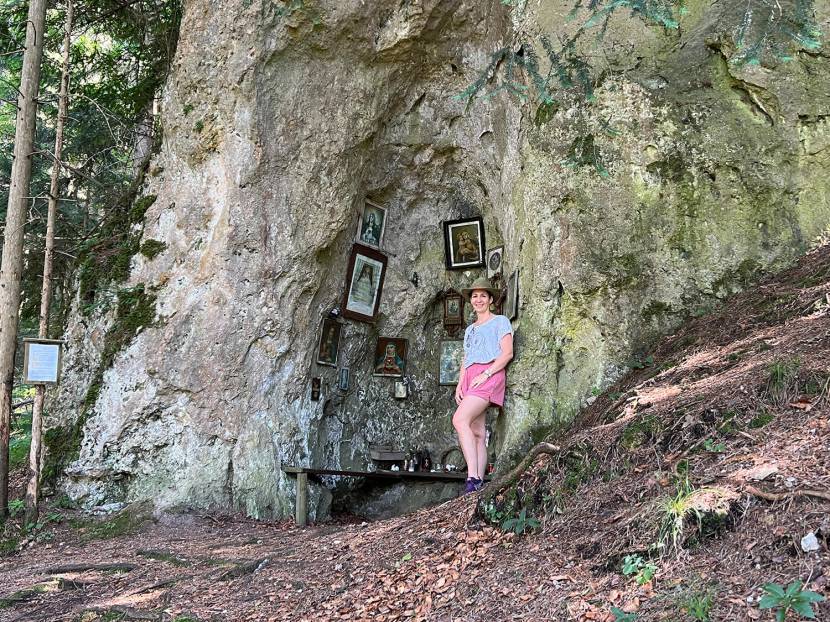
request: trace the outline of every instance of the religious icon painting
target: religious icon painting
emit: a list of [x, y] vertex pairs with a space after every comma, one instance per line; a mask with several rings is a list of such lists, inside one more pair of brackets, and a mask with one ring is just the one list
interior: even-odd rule
[[500, 246], [487, 251], [487, 274], [488, 278], [492, 278], [502, 273], [503, 267], [503, 255], [504, 247]]
[[443, 322], [445, 326], [455, 326], [464, 324], [463, 310], [464, 308], [464, 300], [460, 293], [452, 291], [444, 296], [444, 305]]
[[517, 269], [509, 276], [507, 283], [507, 290], [503, 308], [503, 314], [508, 317], [508, 319], [513, 320], [517, 318], [518, 314], [519, 288], [519, 273]]
[[483, 221], [481, 217], [476, 217], [444, 222], [445, 252], [446, 265], [449, 270], [467, 270], [485, 265], [485, 241]]
[[439, 361], [439, 385], [457, 385], [460, 375], [463, 350], [463, 340], [443, 340], [440, 342]]
[[317, 363], [323, 365], [337, 367], [337, 362], [341, 328], [341, 324], [335, 320], [330, 318], [324, 318], [322, 325], [317, 357]]
[[338, 389], [341, 391], [348, 391], [350, 387], [350, 370], [348, 367], [344, 367], [339, 370], [338, 377]]
[[321, 380], [318, 376], [311, 379], [311, 397], [310, 395], [312, 401], [319, 401], [321, 392]]
[[373, 375], [377, 376], [392, 377], [401, 377], [404, 373], [408, 349], [408, 341], [405, 339], [385, 337], [378, 337], [373, 364]]
[[387, 261], [387, 257], [375, 249], [359, 244], [353, 244], [347, 271], [346, 290], [343, 316], [353, 319], [366, 322], [374, 322], [378, 311], [385, 274]]
[[357, 235], [358, 242], [374, 248], [380, 248], [382, 242], [386, 221], [386, 209], [379, 205], [366, 199], [364, 205], [359, 221]]

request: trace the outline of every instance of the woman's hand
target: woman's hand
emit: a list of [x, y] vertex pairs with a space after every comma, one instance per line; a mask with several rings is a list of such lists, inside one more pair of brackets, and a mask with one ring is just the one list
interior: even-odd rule
[[473, 380], [471, 384], [472, 387], [477, 387], [485, 383], [489, 378], [486, 374], [483, 373], [476, 376]]
[[459, 405], [460, 405], [463, 399], [463, 394], [461, 388], [461, 384], [460, 381], [456, 388], [455, 393], [455, 400], [458, 406]]

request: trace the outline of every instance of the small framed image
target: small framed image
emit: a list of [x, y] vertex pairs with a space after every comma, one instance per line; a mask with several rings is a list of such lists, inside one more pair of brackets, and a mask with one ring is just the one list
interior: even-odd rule
[[318, 376], [311, 379], [311, 397], [310, 395], [312, 401], [319, 401], [321, 392], [321, 380]]
[[464, 300], [461, 294], [452, 290], [451, 292], [445, 295], [443, 307], [443, 322], [445, 326], [456, 325], [460, 325], [464, 323], [463, 310], [464, 312]]
[[439, 357], [439, 385], [450, 386], [456, 386], [459, 380], [463, 350], [463, 340], [443, 340], [440, 342]]
[[344, 367], [339, 369], [338, 376], [338, 389], [345, 392], [349, 390], [350, 382], [350, 368]]
[[323, 365], [337, 367], [337, 362], [341, 329], [341, 324], [334, 319], [329, 318], [325, 318], [322, 323], [319, 346], [318, 345], [317, 363]]
[[386, 337], [378, 337], [373, 364], [373, 375], [387, 377], [399, 377], [403, 376], [405, 369], [408, 346], [408, 342], [406, 339]]
[[483, 221], [481, 217], [475, 217], [444, 222], [445, 251], [446, 267], [451, 270], [467, 270], [485, 265], [485, 241]]
[[408, 394], [407, 385], [406, 381], [396, 381], [394, 384], [394, 398], [399, 400], [406, 399]]
[[386, 208], [385, 208], [366, 199], [364, 205], [358, 224], [357, 241], [362, 244], [379, 249], [381, 245], [386, 222]]
[[63, 347], [64, 341], [34, 338], [26, 338], [23, 340], [24, 346], [24, 381], [29, 384], [54, 385], [58, 384], [62, 363]]
[[378, 311], [387, 263], [387, 257], [378, 251], [360, 244], [353, 244], [347, 271], [346, 289], [343, 316], [353, 319], [370, 323], [375, 321]]
[[519, 271], [517, 270], [512, 273], [508, 279], [507, 284], [506, 296], [503, 307], [503, 314], [511, 320], [516, 319], [518, 312], [519, 290]]
[[493, 277], [502, 273], [503, 267], [503, 255], [504, 247], [500, 246], [487, 251], [487, 276], [492, 279]]

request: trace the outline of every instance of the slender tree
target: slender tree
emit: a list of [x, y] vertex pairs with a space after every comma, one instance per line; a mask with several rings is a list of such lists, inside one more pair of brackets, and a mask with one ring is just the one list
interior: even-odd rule
[[[67, 0], [66, 7], [61, 75], [59, 94], [54, 153], [49, 193], [41, 301], [38, 337], [47, 339], [52, 291], [52, 279], [55, 233], [55, 220], [57, 212], [64, 130], [67, 114], [70, 67], [71, 36], [73, 21], [73, 0]], [[29, 480], [26, 493], [26, 501], [25, 524], [37, 523], [39, 509], [39, 486], [41, 470], [42, 436], [42, 417], [45, 394], [45, 385], [37, 385], [33, 408], [29, 465]]]
[[23, 245], [32, 162], [40, 72], [43, 50], [46, 0], [30, 0], [26, 33], [26, 40], [18, 99], [15, 132], [15, 143], [2, 256], [0, 263], [0, 517], [8, 514], [8, 479], [12, 389], [20, 302], [21, 279], [23, 263]]

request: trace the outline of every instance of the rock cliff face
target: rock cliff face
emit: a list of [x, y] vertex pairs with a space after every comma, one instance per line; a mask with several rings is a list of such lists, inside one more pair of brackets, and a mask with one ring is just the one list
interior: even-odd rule
[[[492, 423], [500, 464], [506, 464], [552, 426], [569, 421], [595, 388], [603, 388], [634, 360], [645, 358], [652, 338], [800, 254], [829, 223], [830, 66], [823, 55], [799, 53], [793, 62], [772, 68], [731, 66], [721, 16], [735, 7], [693, 2], [678, 31], [665, 33], [621, 15], [611, 21], [592, 105], [547, 105], [513, 99], [504, 92], [468, 103], [456, 98], [488, 64], [492, 52], [558, 29], [571, 5], [555, 0], [511, 9], [498, 2], [420, 0], [368, 3], [355, 0], [274, 2], [188, 0], [175, 64], [163, 101], [163, 143], [141, 193], [156, 197], [144, 215], [143, 239], [161, 242], [158, 256], [134, 256], [126, 291], [142, 296], [70, 321], [64, 383], [52, 407], [51, 424], [66, 435], [74, 424], [78, 434], [51, 447], [72, 459], [62, 483], [87, 504], [150, 498], [158, 504], [240, 509], [254, 516], [285, 516], [293, 505], [293, 486], [279, 469], [284, 463], [364, 468], [370, 443], [429, 448], [436, 457], [455, 444], [451, 423], [452, 388], [437, 384], [442, 292], [465, 285], [481, 273], [446, 271], [441, 221], [481, 214], [489, 246], [505, 245], [506, 272], [520, 271], [520, 309], [505, 412]], [[351, 370], [351, 389], [337, 390], [337, 369], [315, 365], [321, 318], [343, 301], [347, 262], [365, 197], [389, 208], [383, 248], [389, 259], [377, 323], [343, 322], [339, 362]], [[375, 344], [379, 335], [408, 338], [407, 400], [394, 400], [391, 379], [371, 376]], [[589, 136], [602, 151], [607, 177], [591, 166], [564, 166], [577, 137]], [[135, 335], [119, 323], [140, 307], [150, 313]], [[321, 400], [311, 401], [310, 378], [321, 377]], [[118, 328], [130, 332], [117, 349], [110, 344]], [[325, 491], [312, 496], [321, 515], [326, 509]]]

